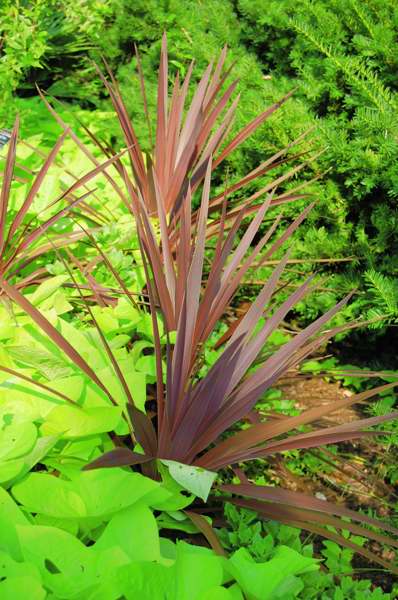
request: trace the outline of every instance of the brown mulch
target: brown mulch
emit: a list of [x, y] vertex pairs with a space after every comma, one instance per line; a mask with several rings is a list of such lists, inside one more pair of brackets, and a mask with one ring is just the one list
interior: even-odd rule
[[[272, 467], [276, 475], [287, 489], [319, 495], [335, 502], [344, 502], [356, 507], [361, 506], [376, 509], [379, 516], [385, 518], [390, 512], [386, 502], [394, 497], [394, 487], [387, 484], [369, 464], [376, 454], [382, 457], [386, 449], [374, 438], [364, 438], [358, 442], [340, 446], [339, 461], [326, 450], [326, 459], [335, 463], [337, 468], [331, 472], [325, 473], [320, 473], [316, 476], [296, 476], [287, 469], [282, 456], [277, 456], [272, 459]], [[282, 392], [283, 398], [294, 401], [295, 407], [301, 410], [324, 404], [328, 404], [339, 399], [352, 395], [351, 391], [341, 386], [339, 382], [330, 382], [320, 377], [302, 377], [297, 375], [280, 381], [278, 387]], [[357, 404], [337, 411], [319, 421], [319, 426], [326, 427], [346, 423], [363, 417]]]

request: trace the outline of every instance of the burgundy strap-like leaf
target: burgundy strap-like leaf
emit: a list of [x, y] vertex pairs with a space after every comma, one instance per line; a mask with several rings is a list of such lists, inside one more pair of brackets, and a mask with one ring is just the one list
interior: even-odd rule
[[138, 465], [151, 461], [153, 457], [152, 457], [134, 452], [124, 447], [117, 447], [105, 453], [98, 458], [92, 461], [83, 467], [84, 471], [92, 470], [100, 468], [109, 468]]
[[39, 191], [48, 172], [50, 167], [54, 162], [59, 151], [66, 138], [69, 134], [69, 129], [65, 129], [62, 135], [60, 136], [46, 159], [29, 190], [28, 194], [11, 225], [8, 235], [7, 241], [11, 241], [10, 240], [22, 222], [25, 216], [29, 210]]
[[66, 395], [46, 385], [41, 382], [37, 381], [30, 377], [20, 372], [5, 366], [0, 366], [0, 371], [2, 371], [27, 382], [31, 385], [36, 386], [53, 395], [74, 405], [78, 406], [77, 403]]
[[213, 550], [217, 555], [226, 557], [226, 553], [223, 548], [218, 538], [216, 533], [213, 528], [209, 523], [204, 516], [198, 513], [191, 511], [185, 510], [184, 513], [190, 518], [193, 523], [205, 537]]
[[5, 231], [7, 212], [15, 163], [16, 157], [16, 148], [19, 129], [19, 117], [17, 116], [8, 146], [5, 169], [0, 194], [0, 256], [2, 256], [4, 250], [6, 235]]
[[381, 528], [398, 536], [398, 529], [394, 527], [389, 523], [386, 523], [345, 507], [301, 493], [270, 486], [264, 486], [249, 484], [226, 484], [219, 486], [221, 490], [227, 492], [261, 500], [268, 502], [284, 504], [290, 506], [314, 511], [322, 513], [344, 517], [376, 527]]
[[227, 146], [215, 160], [214, 167], [218, 166], [229, 154], [246, 140], [259, 126], [292, 96], [295, 91], [294, 89], [291, 91], [265, 111], [256, 117], [255, 119], [245, 126]]
[[389, 390], [398, 385], [398, 382], [393, 382], [337, 401], [305, 410], [299, 415], [286, 418], [282, 420], [267, 422], [252, 426], [245, 430], [239, 432], [218, 444], [196, 462], [206, 468], [217, 468], [215, 465], [235, 462], [234, 457], [246, 450], [281, 435], [289, 432], [299, 427], [310, 423], [341, 409], [363, 401], [385, 391]]
[[137, 440], [144, 450], [146, 454], [153, 457], [157, 455], [157, 436], [151, 420], [145, 413], [139, 410], [133, 404], [128, 404], [127, 409], [134, 428], [134, 432]]

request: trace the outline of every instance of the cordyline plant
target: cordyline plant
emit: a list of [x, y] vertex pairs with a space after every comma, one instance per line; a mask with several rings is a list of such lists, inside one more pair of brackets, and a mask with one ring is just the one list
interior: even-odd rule
[[[97, 224], [101, 222], [101, 216], [84, 201], [95, 192], [87, 188], [87, 184], [99, 174], [106, 173], [106, 168], [119, 159], [121, 154], [108, 159], [102, 164], [97, 163], [93, 169], [80, 178], [75, 177], [67, 170], [68, 174], [74, 177], [75, 181], [48, 205], [42, 212], [53, 209], [53, 215], [39, 222], [37, 216], [30, 215], [37, 196], [45, 185], [47, 173], [55, 162], [65, 140], [71, 132], [67, 127], [60, 136], [47, 156], [39, 151], [38, 154], [42, 156], [44, 161], [37, 174], [17, 163], [17, 147], [19, 128], [19, 119], [17, 118], [8, 144], [2, 172], [0, 199], [0, 276], [10, 280], [15, 280], [16, 287], [20, 289], [38, 283], [50, 274], [42, 267], [31, 268], [33, 262], [54, 249], [63, 248], [77, 242], [86, 235], [80, 230], [51, 235], [51, 242], [47, 237], [53, 227], [61, 218], [71, 214], [79, 207], [81, 216]], [[27, 193], [21, 205], [16, 211], [12, 211], [11, 198], [13, 181], [28, 184]], [[30, 178], [21, 177], [15, 172], [18, 168], [26, 171]], [[80, 188], [84, 192], [79, 196], [75, 194]], [[25, 275], [23, 270], [30, 266], [29, 272]], [[62, 201], [66, 206], [59, 208]]]
[[[157, 370], [156, 412], [149, 417], [134, 406], [134, 398], [104, 336], [98, 328], [110, 361], [127, 396], [127, 419], [131, 427], [131, 442], [116, 441], [117, 447], [94, 461], [87, 468], [140, 465], [144, 473], [156, 477], [160, 460], [169, 460], [214, 471], [288, 450], [308, 448], [379, 434], [368, 427], [397, 417], [398, 413], [359, 420], [337, 426], [313, 429], [304, 433], [299, 429], [306, 425], [317, 424], [321, 418], [337, 410], [365, 400], [394, 385], [390, 384], [328, 404], [306, 410], [297, 416], [262, 421], [253, 411], [256, 403], [281, 375], [323, 344], [342, 328], [321, 329], [350, 298], [346, 298], [286, 343], [255, 369], [250, 369], [268, 338], [297, 303], [315, 288], [312, 276], [278, 307], [273, 304], [273, 296], [288, 259], [288, 252], [277, 266], [247, 313], [235, 329], [216, 362], [204, 377], [198, 376], [203, 346], [225, 310], [248, 269], [275, 231], [275, 222], [256, 245], [251, 245], [272, 200], [271, 195], [257, 208], [257, 213], [241, 239], [236, 235], [246, 211], [244, 206], [226, 233], [225, 229], [226, 199], [223, 205], [220, 226], [209, 270], [204, 269], [205, 245], [210, 197], [211, 157], [207, 165], [200, 208], [196, 225], [192, 225], [191, 189], [187, 189], [178, 218], [175, 251], [171, 251], [167, 219], [155, 172], [154, 180], [161, 233], [160, 246], [151, 223], [150, 211], [142, 199], [133, 205], [147, 279], [147, 292], [151, 306]], [[338, 505], [276, 487], [253, 485], [241, 475], [241, 485], [218, 485], [218, 497], [255, 510], [263, 517], [278, 520], [328, 537], [397, 572], [395, 567], [373, 553], [344, 538], [340, 533], [342, 529], [398, 548], [397, 541], [366, 526], [398, 534], [392, 526]], [[79, 368], [83, 370], [114, 403], [118, 403], [76, 349], [70, 345], [54, 326], [14, 287], [4, 280], [1, 285], [8, 297], [18, 303]], [[163, 352], [158, 329], [158, 314], [163, 318], [167, 334], [176, 331], [175, 345], [168, 343], [166, 350], [167, 375], [164, 383], [162, 373]], [[310, 207], [269, 247], [266, 256], [280, 248], [307, 213]], [[251, 413], [251, 425], [236, 432], [236, 425]], [[265, 323], [254, 332], [259, 320], [265, 313]], [[204, 531], [217, 549], [211, 533], [203, 527]], [[137, 441], [144, 453], [133, 450]], [[200, 526], [198, 514], [192, 516]], [[99, 326], [91, 312], [94, 325]]]
[[[256, 258], [266, 261], [289, 239], [308, 213], [310, 206], [271, 243], [280, 221], [279, 216], [257, 243], [259, 227], [270, 208], [302, 196], [297, 189], [277, 196], [276, 188], [301, 167], [296, 167], [232, 209], [229, 202], [231, 195], [255, 179], [288, 160], [285, 156], [289, 148], [282, 150], [220, 195], [211, 198], [210, 181], [213, 170], [262, 123], [286, 98], [266, 111], [223, 147], [236, 107], [236, 101], [222, 114], [234, 92], [236, 82], [223, 91], [228, 72], [222, 73], [225, 56], [224, 49], [214, 70], [210, 64], [197, 87], [189, 108], [184, 109], [192, 67], [181, 85], [177, 75], [170, 99], [168, 95], [167, 41], [163, 38], [159, 76], [156, 136], [150, 155], [145, 160], [115, 81], [105, 82], [118, 115], [127, 142], [132, 174], [117, 156], [112, 156], [106, 164], [113, 162], [126, 186], [127, 195], [104, 173], [134, 216], [147, 278], [147, 292], [152, 316], [157, 376], [156, 410], [149, 416], [135, 408], [133, 395], [86, 299], [82, 296], [127, 399], [127, 420], [131, 429], [131, 441], [115, 439], [115, 449], [96, 460], [89, 468], [140, 465], [144, 473], [156, 478], [160, 460], [169, 460], [214, 471], [287, 450], [308, 448], [376, 435], [369, 427], [396, 417], [396, 413], [321, 429], [316, 426], [321, 418], [337, 410], [365, 400], [394, 385], [390, 384], [341, 400], [304, 411], [298, 416], [262, 421], [255, 412], [256, 401], [284, 374], [343, 328], [323, 330], [324, 326], [350, 298], [345, 299], [294, 337], [258, 366], [254, 365], [266, 341], [296, 304], [315, 288], [313, 277], [307, 280], [279, 306], [274, 305], [275, 291], [288, 260], [289, 253], [281, 260], [246, 314], [232, 331], [219, 358], [204, 377], [199, 376], [203, 348]], [[344, 530], [397, 547], [398, 543], [392, 538], [374, 531], [376, 527], [398, 535], [392, 526], [334, 504], [275, 487], [253, 485], [241, 475], [241, 485], [218, 485], [218, 497], [255, 509], [260, 515], [312, 531], [334, 540], [395, 571], [394, 567], [373, 553], [345, 539], [339, 532]], [[9, 280], [8, 272], [2, 271], [1, 289], [26, 312], [58, 346], [106, 395], [113, 404], [120, 404], [81, 355]], [[166, 345], [166, 357], [160, 342], [158, 315], [163, 319], [167, 335], [176, 332], [175, 343]], [[215, 239], [209, 267], [205, 267], [205, 244], [210, 235]], [[129, 291], [103, 253], [103, 259], [130, 300]], [[200, 209], [192, 211], [192, 195], [199, 192], [200, 184], [203, 188]], [[196, 513], [191, 514], [217, 548], [217, 542]], [[81, 144], [75, 134], [70, 134], [95, 165], [94, 173], [100, 169], [95, 159]], [[255, 213], [245, 233], [240, 237], [243, 219]], [[236, 425], [249, 416], [251, 425], [236, 432]], [[144, 82], [139, 66], [145, 109], [148, 116]], [[166, 380], [163, 381], [162, 362], [165, 357], [167, 367]], [[315, 429], [302, 433], [302, 427], [315, 424]], [[257, 329], [258, 321], [265, 315], [265, 324]], [[265, 202], [256, 205], [257, 200], [268, 193]], [[137, 441], [144, 453], [133, 451]], [[48, 105], [66, 131], [67, 126]], [[107, 154], [110, 150], [97, 142]]]

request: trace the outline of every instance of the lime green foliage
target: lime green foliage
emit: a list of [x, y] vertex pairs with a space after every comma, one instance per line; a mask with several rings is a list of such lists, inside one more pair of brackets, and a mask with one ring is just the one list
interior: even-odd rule
[[46, 49], [46, 34], [44, 29], [37, 31], [36, 24], [41, 18], [48, 4], [46, 0], [39, 1], [21, 10], [20, 3], [5, 0], [2, 4], [0, 18], [0, 28], [1, 38], [0, 54], [1, 58], [0, 65], [0, 114], [3, 120], [7, 112], [13, 91], [22, 84], [25, 75], [29, 68], [42, 66], [41, 60]]
[[[259, 521], [256, 514], [252, 511], [244, 509], [239, 509], [232, 505], [226, 503], [225, 514], [229, 527], [220, 530], [220, 538], [228, 551], [233, 551], [238, 548], [248, 553], [259, 563], [267, 561], [277, 553], [279, 548], [288, 547], [301, 555], [309, 558], [313, 557], [313, 545], [309, 537], [303, 542], [300, 530], [272, 521]], [[298, 592], [295, 597], [307, 600], [322, 598], [322, 600], [344, 600], [349, 597], [358, 600], [366, 599], [379, 600], [389, 600], [394, 598], [393, 594], [384, 593], [380, 588], [373, 588], [371, 581], [365, 579], [358, 581], [346, 575], [351, 575], [353, 569], [352, 562], [353, 554], [349, 549], [343, 549], [333, 542], [324, 540], [322, 554], [325, 559], [325, 563], [330, 572], [321, 571], [304, 573], [300, 577]], [[360, 544], [360, 539], [353, 536], [351, 539]]]
[[47, 86], [48, 82], [63, 76], [64, 69], [71, 69], [80, 74], [80, 82], [84, 81], [84, 76], [94, 70], [83, 57], [90, 48], [94, 48], [100, 38], [106, 18], [112, 12], [108, 2], [101, 0], [81, 0], [73, 5], [66, 0], [36, 0], [32, 2], [5, 0], [1, 4], [0, 23], [0, 117], [2, 121], [10, 118], [15, 111], [15, 107], [11, 101], [13, 92], [17, 90], [31, 96], [35, 81]]
[[[23, 269], [22, 277], [40, 267], [54, 275], [70, 275], [64, 263], [65, 255], [62, 250], [57, 252], [54, 247], [54, 235], [77, 236], [76, 242], [71, 242], [69, 247], [81, 262], [86, 263], [95, 259], [89, 270], [100, 285], [113, 288], [120, 286], [102, 260], [98, 260], [98, 250], [94, 244], [99, 244], [106, 258], [133, 293], [138, 293], [142, 288], [144, 280], [136, 232], [126, 208], [112, 185], [103, 174], [98, 174], [81, 189], [80, 195], [86, 194], [90, 209], [81, 208], [63, 216], [31, 246], [31, 252], [47, 242], [48, 251]], [[80, 148], [71, 136], [67, 136], [45, 176], [43, 184], [37, 193], [24, 218], [23, 225], [33, 226], [44, 222], [60, 210], [60, 202], [54, 201], [79, 179], [94, 169], [95, 165], [93, 161], [104, 162], [106, 157], [81, 132], [81, 128], [75, 118], [84, 120], [91, 125], [94, 133], [98, 133], [100, 126], [93, 115], [79, 109], [70, 112], [60, 109], [59, 118], [68, 119], [85, 142]], [[28, 100], [17, 100], [16, 104], [22, 111], [22, 130], [23, 140], [18, 144], [16, 178], [13, 182], [7, 211], [7, 222], [8, 228], [34, 185], [34, 174], [38, 172], [62, 131], [61, 127], [52, 116], [40, 99]], [[115, 170], [112, 174], [114, 185], [122, 183]], [[7, 151], [6, 147], [0, 151], [1, 166]], [[90, 232], [90, 237], [80, 243], [85, 234], [85, 230]], [[110, 113], [98, 113], [97, 118], [101, 114], [106, 120]], [[36, 119], [40, 120], [40, 131], [38, 132]], [[77, 281], [82, 277], [77, 273]]]
[[161, 484], [138, 474], [116, 469], [83, 473], [70, 469], [60, 477], [42, 473], [34, 473], [12, 489], [12, 496], [0, 488], [0, 520], [2, 527], [2, 538], [0, 542], [1, 568], [0, 590], [2, 598], [15, 598], [15, 593], [25, 585], [36, 599], [55, 598], [75, 599], [83, 597], [100, 600], [115, 600], [121, 596], [146, 600], [212, 600], [216, 598], [233, 600], [240, 599], [263, 600], [267, 598], [294, 598], [301, 587], [300, 575], [317, 569], [316, 561], [285, 546], [280, 546], [273, 557], [261, 564], [255, 562], [244, 549], [235, 552], [229, 560], [216, 555], [209, 549], [180, 542], [176, 544], [160, 536], [153, 510], [166, 503], [174, 495]]
[[[61, 289], [65, 276], [57, 276], [40, 285], [29, 297], [51, 320], [71, 343], [77, 345], [81, 353], [108, 388], [117, 402], [116, 406], [110, 405], [108, 398], [89, 381], [87, 377], [72, 364], [53, 343], [46, 339], [28, 317], [16, 313], [12, 314], [6, 306], [0, 306], [1, 365], [13, 372], [0, 371], [0, 482], [7, 487], [21, 478], [39, 462], [52, 465], [73, 464], [83, 465], [111, 447], [106, 433], [112, 431], [122, 434], [128, 433], [127, 423], [122, 417], [125, 408], [126, 398], [119, 380], [110, 366], [96, 329], [74, 317], [70, 300], [71, 291]], [[121, 369], [138, 408], [144, 410], [146, 399], [146, 385], [154, 380], [154, 356], [142, 354], [153, 346], [150, 336], [145, 339], [147, 326], [146, 316], [122, 297], [115, 308], [93, 308], [94, 313], [101, 325]], [[14, 375], [14, 371], [48, 387], [44, 389]], [[141, 341], [133, 342], [131, 352], [127, 353], [126, 346], [139, 330]], [[61, 398], [57, 393], [66, 395]]]

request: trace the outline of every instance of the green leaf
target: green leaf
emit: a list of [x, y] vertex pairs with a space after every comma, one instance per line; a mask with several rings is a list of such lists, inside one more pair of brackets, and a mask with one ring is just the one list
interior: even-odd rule
[[24, 514], [21, 510], [8, 492], [1, 487], [0, 488], [0, 516], [12, 523], [17, 524], [21, 524], [23, 525], [28, 523], [28, 521]]
[[[127, 600], [164, 600], [168, 597], [180, 600], [180, 596], [173, 594], [174, 582], [175, 573], [173, 569], [160, 564], [140, 562], [132, 563], [120, 568], [117, 575], [117, 586], [118, 594], [115, 598], [123, 597]], [[107, 600], [107, 595], [99, 596], [100, 600]]]
[[[145, 410], [146, 394], [146, 377], [144, 373], [137, 372], [133, 366], [132, 368], [132, 361], [128, 360], [119, 361], [119, 365], [127, 384], [135, 404], [138, 409], [143, 411]], [[98, 376], [110, 392], [113, 397], [121, 406], [125, 406], [127, 400], [126, 395], [119, 380], [111, 367], [107, 367], [98, 371]]]
[[223, 562], [221, 558], [208, 549], [197, 546], [192, 546], [182, 542], [178, 542], [175, 568], [175, 597], [181, 600], [188, 600], [199, 599], [204, 593], [217, 586], [221, 586], [223, 578]]
[[39, 304], [48, 298], [55, 295], [54, 292], [56, 292], [61, 286], [64, 283], [68, 280], [68, 275], [57, 275], [59, 276], [54, 276], [48, 279], [38, 286], [34, 293], [30, 294], [27, 296], [30, 302], [35, 305]]
[[[18, 536], [16, 530], [16, 525], [11, 520], [7, 519], [2, 515], [0, 513], [0, 528], [1, 532], [0, 543], [0, 557], [3, 552], [7, 552], [7, 554], [15, 560], [22, 561], [22, 554]], [[0, 560], [0, 578], [1, 576], [1, 571], [5, 564]]]
[[55, 380], [51, 381], [50, 387], [55, 390], [65, 394], [72, 400], [76, 402], [80, 401], [84, 398], [85, 386], [85, 376], [78, 374], [80, 375], [72, 375], [68, 377], [58, 378], [54, 381]]
[[[15, 600], [19, 598], [26, 598], [27, 589], [29, 591], [29, 600], [43, 600], [47, 597], [47, 593], [41, 584], [39, 579], [22, 574], [17, 576], [8, 578], [0, 583], [0, 596], [2, 600]], [[26, 563], [21, 563], [21, 567], [25, 570]]]
[[0, 460], [17, 458], [29, 452], [33, 447], [37, 438], [37, 430], [35, 425], [30, 422], [24, 422], [20, 423], [12, 423], [4, 427], [0, 432]]
[[138, 502], [115, 515], [107, 525], [104, 531], [94, 546], [95, 550], [103, 550], [117, 546], [121, 548], [128, 556], [133, 561], [156, 561], [160, 560], [160, 554], [159, 535], [155, 517], [152, 512], [144, 503]]
[[235, 598], [240, 598], [243, 600], [243, 595], [237, 596], [231, 594], [230, 590], [220, 586], [214, 586], [206, 591], [198, 597], [198, 600], [235, 600]]
[[53, 434], [62, 433], [63, 437], [70, 438], [80, 437], [102, 433], [114, 430], [118, 423], [121, 417], [121, 408], [113, 406], [106, 407], [80, 408], [68, 405], [60, 405], [53, 408], [46, 418], [46, 420], [41, 429], [41, 434]]
[[135, 368], [140, 372], [144, 373], [151, 377], [156, 377], [156, 360], [154, 355], [145, 355], [138, 358], [135, 364]]
[[161, 462], [168, 467], [170, 474], [174, 480], [187, 490], [206, 501], [208, 497], [211, 488], [217, 476], [217, 473], [206, 470], [202, 468], [184, 464], [176, 461], [162, 459]]
[[143, 313], [132, 305], [130, 301], [125, 298], [120, 298], [116, 306], [113, 310], [113, 312], [116, 318], [128, 321], [131, 326], [135, 325], [142, 319]]
[[33, 449], [21, 459], [22, 463], [22, 468], [17, 474], [12, 477], [12, 481], [9, 481], [8, 486], [17, 483], [16, 479], [18, 479], [22, 477], [32, 469], [36, 464], [42, 460], [55, 445], [60, 438], [59, 434], [54, 436], [50, 436], [42, 437], [38, 438], [36, 443]]
[[52, 527], [36, 526], [18, 526], [17, 531], [19, 536], [24, 557], [26, 561], [34, 564], [39, 570], [46, 587], [53, 592], [57, 598], [72, 598], [88, 589], [96, 580], [95, 558], [92, 552], [78, 539], [66, 532]]
[[20, 346], [8, 346], [8, 354], [18, 363], [24, 366], [32, 367], [50, 381], [60, 378], [66, 377], [74, 372], [72, 368], [62, 357], [50, 353], [45, 350], [22, 345]]
[[226, 568], [239, 584], [249, 600], [273, 600], [286, 598], [286, 590], [296, 590], [298, 584], [292, 576], [317, 570], [318, 566], [314, 559], [305, 557], [293, 550], [285, 546], [279, 546], [276, 550], [274, 557], [265, 563], [256, 563], [246, 549], [242, 548], [233, 554], [227, 564]]
[[83, 517], [87, 516], [87, 510], [84, 502], [71, 483], [54, 476], [47, 473], [32, 473], [23, 481], [13, 486], [12, 492], [17, 501], [32, 512], [60, 518], [70, 518]]
[[23, 471], [24, 464], [24, 460], [20, 458], [21, 459], [16, 459], [4, 462], [0, 462], [0, 481], [3, 485], [7, 482], [9, 482], [19, 476]]
[[159, 529], [169, 529], [179, 531], [183, 531], [187, 533], [198, 533], [198, 529], [192, 522], [192, 521], [186, 518], [182, 521], [178, 519], [173, 518], [167, 513], [163, 512], [157, 519]]
[[[147, 337], [153, 341], [153, 334], [152, 319], [151, 315], [147, 313], [143, 313], [140, 321], [137, 327], [137, 332]], [[158, 322], [159, 334], [161, 338], [164, 333], [164, 326], [162, 320], [158, 317]]]
[[119, 327], [119, 323], [117, 318], [113, 313], [114, 311], [107, 307], [103, 308], [98, 306], [95, 306], [91, 309], [100, 329], [103, 333], [107, 334], [118, 331]]
[[140, 500], [144, 500], [147, 495], [159, 488], [160, 484], [137, 473], [130, 472], [115, 468], [111, 470], [100, 470], [74, 473], [71, 482], [46, 473], [32, 473], [23, 481], [12, 488], [13, 496], [25, 507], [32, 512], [59, 518], [75, 518], [98, 517], [106, 518]]

